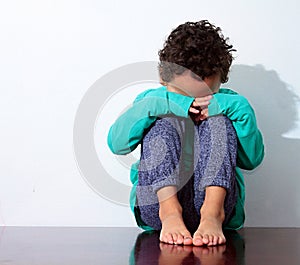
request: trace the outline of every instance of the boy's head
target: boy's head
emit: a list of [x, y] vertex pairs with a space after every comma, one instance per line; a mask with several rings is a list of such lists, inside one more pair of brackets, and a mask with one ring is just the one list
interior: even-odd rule
[[207, 80], [213, 77], [218, 77], [221, 83], [227, 82], [228, 78], [229, 69], [233, 60], [232, 51], [235, 51], [232, 45], [227, 44], [228, 38], [224, 38], [219, 27], [217, 27], [211, 24], [206, 20], [202, 20], [197, 22], [187, 22], [178, 26], [178, 27], [171, 32], [164, 44], [164, 47], [158, 52], [159, 56], [159, 72], [162, 84], [170, 83], [175, 78], [188, 73], [189, 76], [199, 81]]

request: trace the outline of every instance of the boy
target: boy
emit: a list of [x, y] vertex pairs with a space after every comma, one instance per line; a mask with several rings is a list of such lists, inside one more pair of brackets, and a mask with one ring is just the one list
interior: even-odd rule
[[239, 168], [251, 170], [260, 164], [264, 156], [264, 149], [262, 136], [257, 126], [254, 112], [247, 99], [228, 89], [220, 89], [220, 84], [227, 82], [229, 69], [233, 59], [231, 52], [234, 51], [222, 34], [219, 28], [204, 20], [197, 22], [186, 22], [172, 31], [159, 54], [160, 59], [159, 70], [162, 87], [148, 90], [138, 95], [132, 107], [117, 119], [110, 129], [108, 136], [108, 145], [114, 154], [127, 154], [136, 148], [141, 142], [141, 159], [131, 168], [131, 179], [133, 186], [131, 197], [131, 206], [139, 226], [145, 229], [161, 230], [160, 239], [164, 243], [201, 246], [206, 245], [211, 246], [226, 243], [222, 229], [240, 229], [244, 222], [244, 203], [245, 195], [244, 180]]

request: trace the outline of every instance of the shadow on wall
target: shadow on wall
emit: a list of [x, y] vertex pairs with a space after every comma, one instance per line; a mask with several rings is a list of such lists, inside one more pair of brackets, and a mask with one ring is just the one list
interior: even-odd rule
[[282, 134], [294, 128], [297, 117], [297, 108], [296, 101], [300, 99], [292, 92], [288, 88], [287, 84], [280, 80], [278, 74], [274, 71], [268, 71], [262, 66], [233, 65], [230, 75], [230, 81], [223, 86], [229, 87], [243, 95], [248, 99], [255, 110], [259, 128], [261, 129], [264, 137], [266, 156], [261, 166], [251, 172], [244, 171], [247, 192], [246, 205], [246, 226], [295, 227], [300, 227], [300, 191], [299, 193], [300, 180], [299, 176], [300, 168], [299, 152], [300, 148], [300, 140], [296, 139], [282, 138]]

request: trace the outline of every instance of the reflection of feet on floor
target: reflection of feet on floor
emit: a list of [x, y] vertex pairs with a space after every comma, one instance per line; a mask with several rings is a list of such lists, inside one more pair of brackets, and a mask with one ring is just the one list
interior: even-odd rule
[[178, 265], [182, 264], [183, 260], [193, 251], [193, 247], [192, 246], [178, 245], [169, 245], [171, 244], [160, 243], [160, 249], [161, 251], [158, 262], [159, 265]]
[[221, 265], [225, 264], [225, 258], [227, 257], [223, 256], [223, 255], [226, 249], [226, 245], [217, 245], [219, 246], [207, 247], [193, 247], [193, 252], [195, 256], [196, 257], [200, 260], [201, 264], [202, 265]]
[[160, 241], [170, 244], [179, 244], [190, 245], [194, 242], [192, 242], [192, 238], [190, 233], [187, 229], [180, 214], [174, 214], [167, 216], [162, 222], [162, 228], [160, 236]]
[[193, 244], [196, 246], [204, 246], [202, 245], [214, 246], [224, 244], [226, 241], [225, 237], [222, 230], [222, 220], [217, 218], [211, 217], [210, 218], [206, 218], [201, 220], [200, 224], [197, 230], [194, 234], [193, 239]]

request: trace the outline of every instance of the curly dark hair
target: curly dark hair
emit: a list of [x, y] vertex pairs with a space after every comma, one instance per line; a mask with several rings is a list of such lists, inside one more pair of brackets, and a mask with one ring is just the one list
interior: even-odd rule
[[206, 20], [202, 20], [197, 22], [187, 22], [178, 26], [178, 27], [171, 32], [164, 44], [164, 47], [158, 53], [160, 62], [158, 66], [160, 77], [163, 82], [170, 82], [173, 78], [175, 74], [179, 75], [188, 69], [192, 71], [192, 76], [196, 78], [198, 76], [203, 79], [219, 73], [221, 76], [221, 82], [224, 83], [228, 81], [228, 77], [229, 69], [233, 60], [232, 52], [236, 51], [232, 45], [227, 44], [228, 38], [224, 38], [220, 28], [213, 25]]

